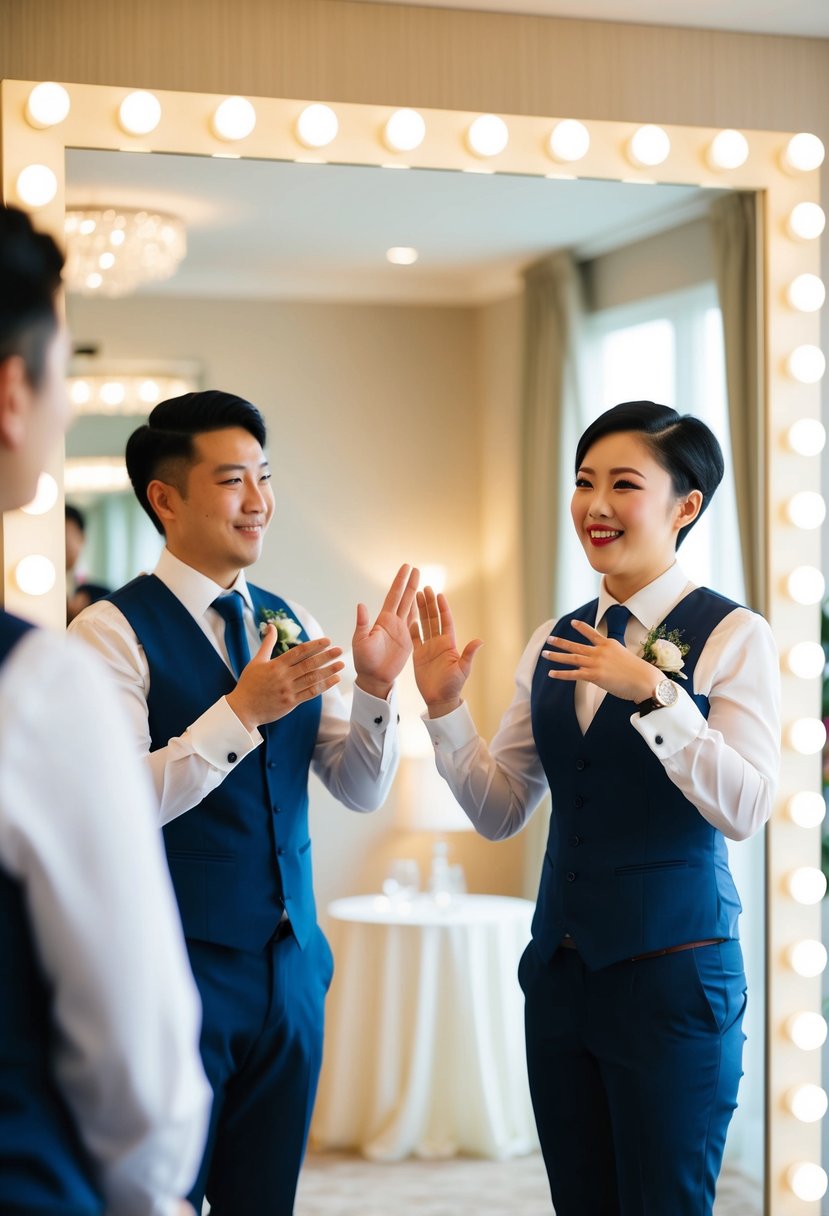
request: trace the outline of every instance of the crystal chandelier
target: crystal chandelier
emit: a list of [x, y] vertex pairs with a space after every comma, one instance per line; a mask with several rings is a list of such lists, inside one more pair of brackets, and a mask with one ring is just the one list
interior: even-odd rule
[[164, 280], [172, 276], [187, 250], [184, 223], [174, 216], [142, 209], [85, 207], [67, 209], [65, 225], [67, 258], [64, 279], [68, 290], [88, 295], [122, 296], [149, 282]]

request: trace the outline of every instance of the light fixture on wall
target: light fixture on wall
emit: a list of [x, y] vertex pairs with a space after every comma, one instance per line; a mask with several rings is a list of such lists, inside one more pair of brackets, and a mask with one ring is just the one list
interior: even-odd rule
[[97, 373], [70, 375], [67, 382], [70, 399], [75, 415], [116, 415], [139, 416], [148, 414], [159, 401], [179, 396], [196, 388], [195, 380], [176, 375], [141, 372], [116, 374]]
[[117, 207], [101, 207], [67, 208], [65, 226], [67, 258], [64, 280], [68, 289], [86, 295], [123, 296], [150, 282], [158, 282], [172, 277], [186, 252], [186, 236], [183, 222], [173, 215], [141, 209]]

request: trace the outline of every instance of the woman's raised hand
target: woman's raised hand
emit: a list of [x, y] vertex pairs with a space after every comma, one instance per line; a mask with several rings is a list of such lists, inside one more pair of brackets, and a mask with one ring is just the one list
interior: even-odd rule
[[471, 640], [460, 654], [457, 649], [453, 619], [446, 597], [427, 586], [416, 594], [416, 610], [413, 606], [409, 623], [413, 646], [413, 662], [417, 686], [426, 703], [431, 718], [442, 717], [460, 706], [462, 689], [470, 673], [474, 656], [483, 643], [480, 639]]
[[542, 658], [566, 665], [566, 670], [554, 669], [547, 672], [548, 677], [557, 680], [590, 682], [621, 699], [641, 702], [651, 696], [661, 674], [657, 668], [627, 650], [617, 641], [604, 636], [586, 622], [572, 619], [571, 624], [586, 640], [583, 644], [552, 636], [546, 640], [555, 648], [542, 650]]

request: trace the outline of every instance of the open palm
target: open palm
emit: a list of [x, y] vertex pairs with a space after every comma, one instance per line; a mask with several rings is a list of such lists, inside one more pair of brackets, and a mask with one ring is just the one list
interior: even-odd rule
[[410, 623], [413, 647], [413, 665], [418, 688], [431, 712], [450, 712], [459, 703], [462, 690], [469, 676], [475, 654], [483, 643], [479, 639], [469, 642], [462, 652], [458, 651], [452, 614], [445, 596], [434, 592], [430, 586], [417, 594], [417, 618]]
[[390, 686], [401, 672], [412, 649], [412, 644], [407, 622], [413, 605], [419, 576], [417, 569], [404, 565], [395, 577], [374, 624], [370, 625], [368, 610], [364, 604], [358, 604], [356, 626], [352, 641], [353, 657], [358, 680], [364, 685]]

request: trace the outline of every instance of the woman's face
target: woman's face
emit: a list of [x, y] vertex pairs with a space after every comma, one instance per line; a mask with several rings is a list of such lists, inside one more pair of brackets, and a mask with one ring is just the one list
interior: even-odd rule
[[622, 602], [663, 573], [674, 563], [677, 536], [681, 528], [695, 518], [701, 504], [701, 494], [695, 490], [685, 498], [676, 498], [670, 474], [657, 463], [647, 446], [634, 431], [610, 434], [598, 440], [589, 448], [577, 473], [571, 509], [574, 525], [592, 567], [605, 576], [607, 591]]

